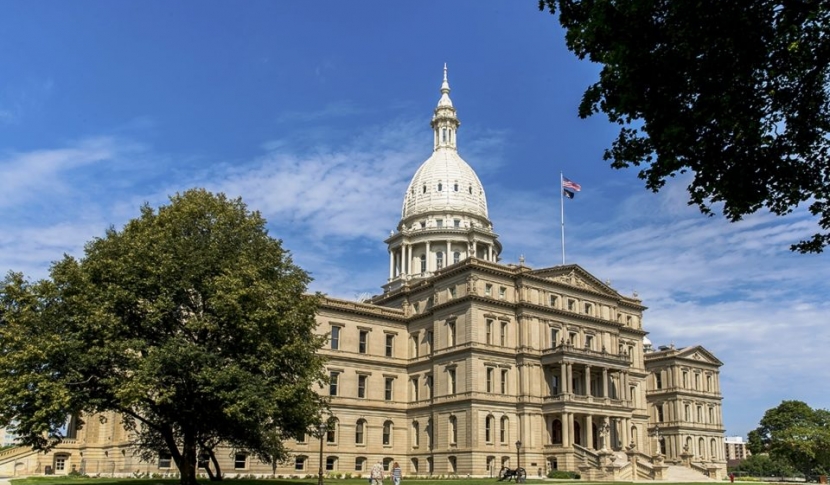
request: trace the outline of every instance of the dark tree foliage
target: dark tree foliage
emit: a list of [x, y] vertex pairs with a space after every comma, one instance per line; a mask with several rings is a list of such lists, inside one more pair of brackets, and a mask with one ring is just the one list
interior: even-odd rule
[[614, 168], [641, 167], [639, 175], [649, 190], [658, 191], [669, 177], [690, 171], [694, 177], [688, 188], [690, 205], [697, 205], [704, 213], [713, 214], [713, 204], [722, 203], [722, 212], [731, 222], [764, 208], [779, 216], [790, 213], [798, 204], [809, 203], [809, 211], [817, 217], [821, 231], [791, 247], [794, 251], [821, 252], [830, 242], [830, 160], [828, 156], [830, 125], [830, 3], [826, 0], [539, 0], [539, 7], [557, 13], [566, 33], [567, 45], [578, 57], [602, 64], [599, 80], [585, 91], [578, 113], [583, 118], [601, 111], [621, 127], [619, 135], [604, 155]]
[[[142, 457], [155, 460], [160, 452], [169, 452], [180, 471], [182, 484], [193, 485], [200, 454], [214, 459], [218, 444], [246, 452], [269, 463], [286, 457], [279, 439], [300, 434], [315, 426], [326, 403], [312, 389], [323, 382], [322, 361], [316, 352], [324, 341], [314, 333], [318, 297], [305, 294], [310, 277], [293, 263], [279, 241], [268, 236], [264, 219], [240, 202], [198, 189], [171, 198], [170, 204], [155, 210], [147, 206], [120, 231], [114, 229], [87, 244], [83, 259], [67, 257], [53, 265], [49, 279], [30, 283], [20, 274], [10, 274], [0, 287], [0, 425], [12, 424], [22, 443], [44, 451], [60, 442], [67, 416], [113, 411], [121, 413]], [[216, 459], [207, 460], [212, 478], [222, 478]]]
[[757, 428], [748, 434], [748, 448], [753, 454], [768, 453], [772, 460], [785, 463], [805, 475], [826, 474], [830, 471], [830, 411], [821, 409], [813, 409], [802, 401], [783, 401], [780, 405], [766, 411]]

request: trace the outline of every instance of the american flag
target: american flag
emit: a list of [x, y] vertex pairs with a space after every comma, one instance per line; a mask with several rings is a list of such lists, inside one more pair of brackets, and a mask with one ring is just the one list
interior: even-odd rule
[[565, 189], [569, 189], [577, 192], [581, 191], [581, 185], [564, 177], [562, 179], [562, 187]]

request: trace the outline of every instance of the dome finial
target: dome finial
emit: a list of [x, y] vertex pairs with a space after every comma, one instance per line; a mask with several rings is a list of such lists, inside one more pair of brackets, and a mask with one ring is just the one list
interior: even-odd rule
[[444, 93], [449, 93], [450, 91], [447, 74], [447, 65], [448, 64], [444, 63], [443, 72], [443, 80], [441, 88], [441, 92]]

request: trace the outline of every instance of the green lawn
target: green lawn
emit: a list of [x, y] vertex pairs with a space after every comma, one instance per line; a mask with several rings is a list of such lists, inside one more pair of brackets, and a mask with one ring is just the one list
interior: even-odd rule
[[[57, 477], [52, 476], [48, 477], [39, 476], [12, 480], [12, 485], [163, 485], [178, 485], [178, 479], [155, 479], [107, 478], [69, 477], [65, 476]], [[199, 482], [208, 485], [219, 483], [223, 483], [227, 485], [317, 485], [317, 479], [242, 479], [227, 478], [221, 482], [211, 482], [206, 479]], [[446, 480], [428, 479], [412, 479], [408, 480], [404, 477], [402, 485], [408, 483], [412, 485], [503, 485], [494, 478], [472, 479], [450, 479]], [[326, 485], [367, 485], [367, 479], [325, 479]], [[556, 483], [588, 485], [587, 482], [557, 480]], [[528, 479], [526, 483], [530, 485], [542, 485], [545, 481]], [[392, 485], [392, 480], [384, 480], [384, 485]]]
[[[12, 480], [12, 485], [151, 485], [178, 485], [178, 479], [145, 479], [111, 478], [64, 477], [38, 477]], [[454, 479], [448, 480], [426, 479], [414, 479], [408, 480], [404, 477], [403, 484], [420, 485], [492, 485], [501, 484], [493, 478], [479, 479]], [[316, 485], [316, 479], [255, 479], [227, 479], [222, 482], [228, 485]], [[367, 481], [363, 479], [326, 479], [326, 485], [366, 485]], [[576, 480], [552, 480], [547, 482], [552, 484], [577, 485], [609, 485], [609, 482], [595, 483]], [[527, 483], [533, 485], [541, 485], [547, 481], [528, 479]], [[670, 485], [702, 485], [699, 483], [673, 483]], [[212, 484], [207, 479], [200, 482], [206, 485]], [[391, 480], [385, 480], [384, 485], [391, 485]], [[664, 484], [670, 482], [658, 482]]]

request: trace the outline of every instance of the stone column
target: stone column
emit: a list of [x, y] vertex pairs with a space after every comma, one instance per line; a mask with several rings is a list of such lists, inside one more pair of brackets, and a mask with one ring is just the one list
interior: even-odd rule
[[560, 362], [560, 386], [559, 392], [562, 394], [566, 394], [567, 392], [566, 382], [567, 368], [567, 364], [564, 362]]
[[451, 241], [447, 239], [446, 244], [446, 255], [445, 266], [449, 266], [452, 262], [453, 261], [451, 257]]
[[591, 449], [596, 449], [593, 442], [592, 421], [592, 415], [586, 415], [585, 422], [586, 437], [585, 444], [586, 448]]
[[471, 257], [473, 257], [477, 258], [477, 242], [474, 240], [472, 244], [472, 251], [473, 253]]
[[568, 393], [573, 394], [575, 390], [574, 391], [573, 380], [573, 363], [567, 363], [567, 381]]
[[394, 257], [395, 259], [395, 254], [394, 250], [390, 248], [389, 251], [389, 264], [390, 262], [389, 271], [389, 278], [391, 281], [394, 277], [394, 270], [395, 264]]
[[591, 366], [589, 365], [585, 365], [585, 380], [584, 378], [585, 384], [585, 395], [587, 396], [591, 396], [590, 388]]
[[574, 416], [573, 413], [567, 413], [568, 417], [567, 423], [569, 435], [569, 436], [573, 437], [571, 442], [575, 442], [574, 420]]
[[628, 373], [624, 371], [621, 374], [621, 396], [624, 401], [629, 401], [628, 378]]
[[425, 254], [426, 262], [426, 272], [431, 272], [433, 267], [432, 259], [430, 251], [430, 241], [427, 241], [426, 244]]
[[571, 446], [570, 429], [569, 425], [570, 417], [569, 413], [562, 412], [561, 416], [562, 432], [562, 446], [567, 447]]
[[408, 275], [412, 274], [411, 266], [412, 262], [412, 245], [407, 244], [409, 245], [406, 245], [406, 253], [407, 255], [406, 260], [403, 266], [405, 267], [404, 272], [407, 276]]
[[602, 389], [603, 397], [607, 399], [609, 396], [608, 392], [609, 388], [608, 383], [608, 369], [603, 367], [602, 372], [602, 380], [603, 378]]

